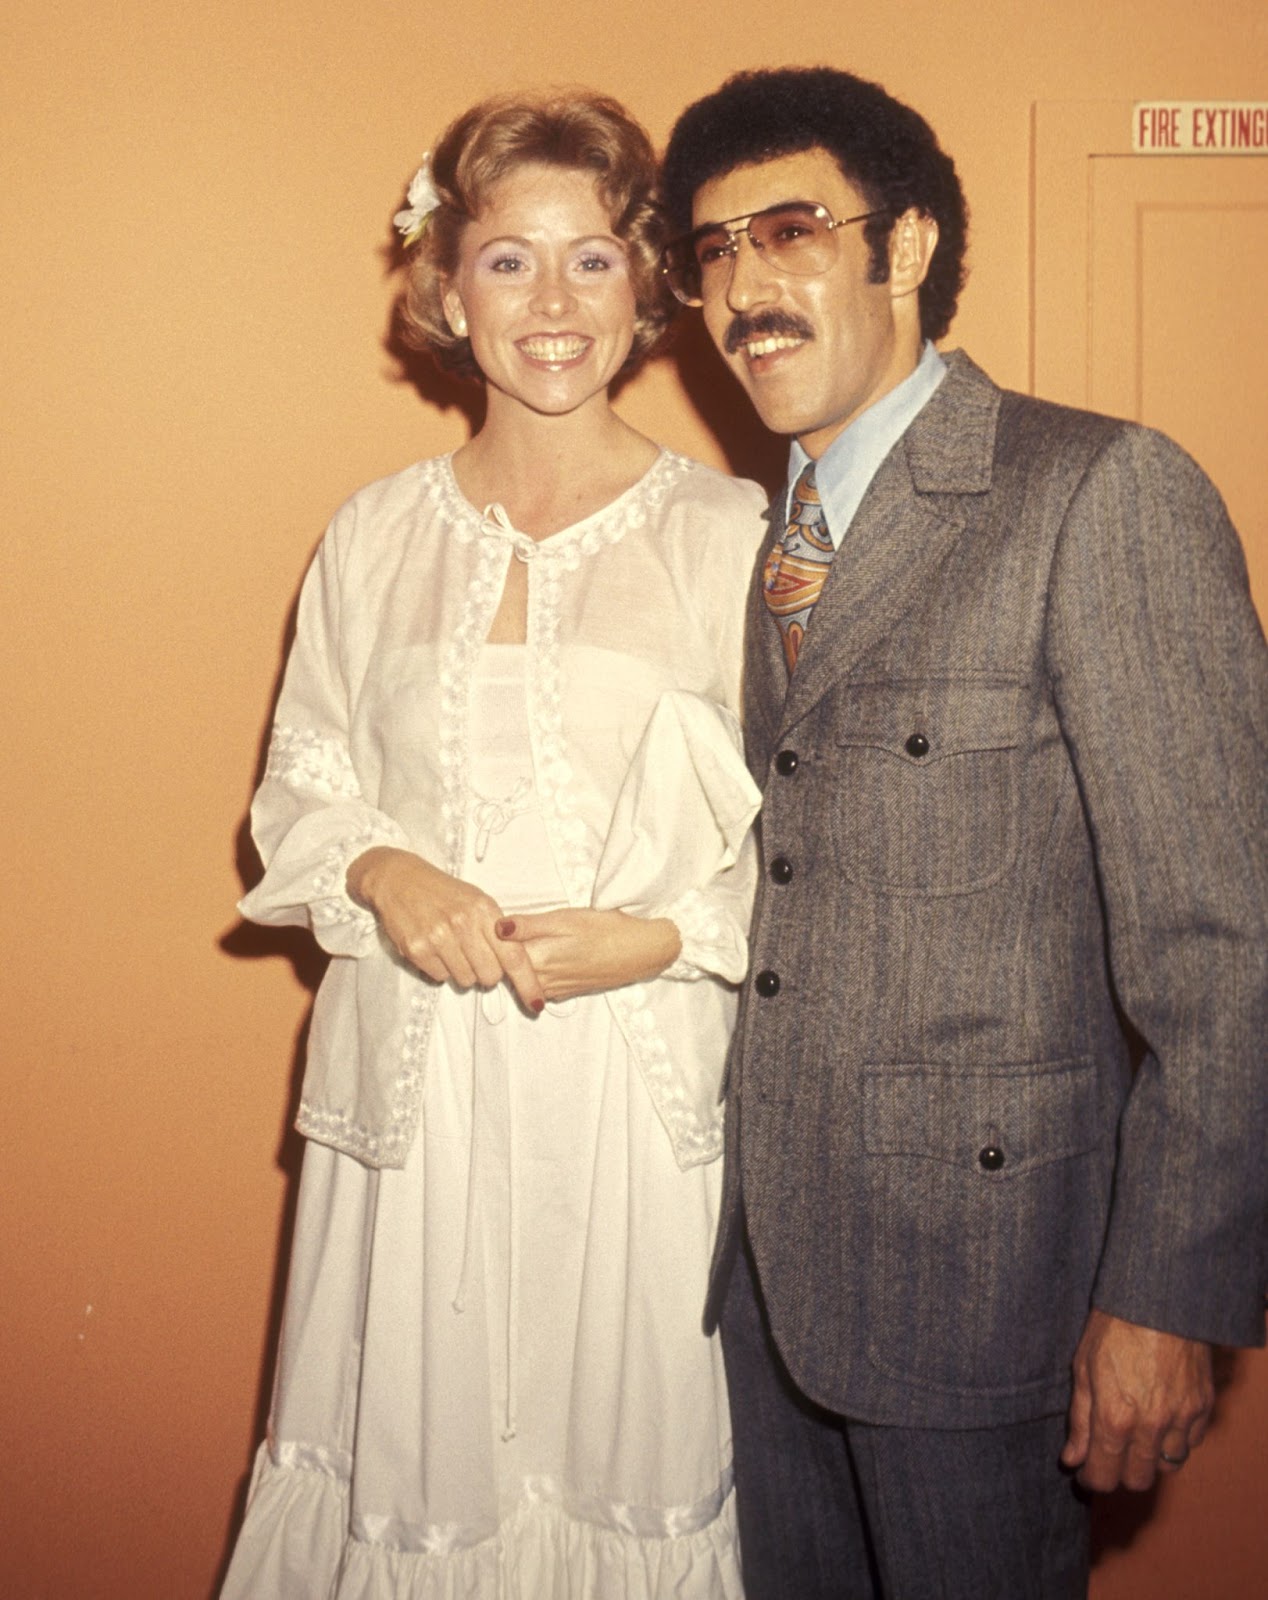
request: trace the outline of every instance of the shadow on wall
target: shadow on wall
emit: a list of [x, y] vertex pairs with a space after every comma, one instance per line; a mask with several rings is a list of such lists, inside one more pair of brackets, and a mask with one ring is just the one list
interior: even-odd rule
[[469, 435], [474, 435], [482, 424], [484, 413], [484, 389], [478, 381], [461, 377], [443, 370], [425, 353], [413, 349], [405, 344], [394, 321], [383, 341], [383, 347], [395, 365], [389, 376], [392, 383], [410, 385], [425, 405], [441, 412], [456, 410], [465, 418]]
[[745, 392], [723, 363], [705, 329], [701, 315], [689, 311], [678, 318], [670, 335], [669, 351], [687, 398], [722, 450], [731, 473], [755, 480], [771, 495], [783, 484], [787, 470], [788, 440], [765, 429]]
[[384, 280], [396, 280], [398, 287], [388, 311], [388, 319], [380, 344], [393, 364], [388, 377], [393, 383], [410, 385], [425, 405], [443, 413], [454, 409], [464, 416], [470, 436], [479, 430], [484, 417], [484, 391], [479, 381], [460, 377], [443, 369], [427, 352], [416, 349], [407, 342], [403, 334], [406, 254], [394, 229], [388, 228], [380, 253]]

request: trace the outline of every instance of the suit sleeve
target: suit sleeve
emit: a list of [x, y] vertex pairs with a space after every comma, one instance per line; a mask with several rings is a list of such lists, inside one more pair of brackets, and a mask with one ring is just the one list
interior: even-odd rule
[[1213, 1342], [1256, 1345], [1264, 1339], [1264, 1229], [1268, 1206], [1268, 970], [1268, 806], [1268, 662], [1238, 539], [1215, 489], [1187, 456], [1160, 435], [1126, 427], [1100, 453], [1072, 501], [1058, 541], [1050, 597], [1048, 647], [1058, 711], [1091, 831], [1107, 926], [1112, 979], [1119, 1004], [1142, 1041], [1143, 1053], [1122, 1117], [1110, 1223], [1093, 1296], [1098, 1307], [1135, 1323]]

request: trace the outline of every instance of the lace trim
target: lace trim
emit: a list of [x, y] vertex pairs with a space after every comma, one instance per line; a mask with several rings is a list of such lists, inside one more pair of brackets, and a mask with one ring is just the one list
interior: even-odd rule
[[330, 1110], [306, 1099], [301, 1099], [295, 1122], [296, 1129], [305, 1137], [343, 1152], [371, 1167], [398, 1167], [404, 1165], [409, 1150], [409, 1140], [399, 1141], [394, 1127], [388, 1135], [381, 1136], [347, 1117], [344, 1113]]
[[622, 538], [630, 530], [644, 526], [652, 515], [659, 510], [673, 486], [692, 469], [691, 461], [663, 447], [645, 474], [607, 506], [579, 522], [539, 541], [516, 532], [508, 523], [492, 526], [488, 512], [481, 512], [466, 499], [458, 485], [452, 468], [452, 453], [427, 460], [419, 466], [423, 484], [437, 496], [454, 537], [465, 544], [489, 533], [514, 544], [518, 554], [525, 545], [535, 554], [561, 560], [566, 570], [576, 570], [582, 558]]
[[[729, 921], [719, 913], [716, 902], [700, 890], [690, 890], [670, 905], [652, 908], [647, 914], [652, 917], [664, 917], [674, 922], [679, 931], [681, 948], [678, 958], [660, 974], [664, 979], [693, 980], [716, 974], [725, 964], [724, 976], [730, 981], [730, 969], [744, 966], [744, 955], [738, 951], [735, 930]], [[711, 952], [718, 959], [712, 964], [706, 959]], [[724, 964], [722, 958], [729, 954], [732, 959]]]
[[637, 984], [608, 992], [608, 1000], [636, 1060], [647, 1089], [664, 1124], [680, 1164], [685, 1167], [703, 1164], [719, 1157], [722, 1152], [722, 1113], [712, 1123], [702, 1125], [691, 1099], [674, 1065], [673, 1057], [648, 1000], [647, 985]]
[[510, 553], [504, 542], [487, 539], [480, 546], [476, 566], [467, 588], [460, 621], [442, 656], [439, 674], [441, 694], [438, 762], [441, 770], [442, 797], [441, 810], [447, 869], [452, 873], [460, 872], [465, 842], [470, 686], [476, 658], [485, 639], [503, 588]]
[[403, 848], [408, 846], [407, 836], [399, 826], [386, 819], [383, 823], [368, 822], [326, 852], [312, 881], [312, 897], [309, 902], [309, 915], [313, 930], [355, 925], [364, 941], [377, 929], [377, 920], [373, 913], [353, 900], [347, 892], [346, 877], [348, 867], [355, 858], [375, 845], [388, 844]]
[[313, 730], [278, 724], [273, 730], [264, 777], [328, 799], [357, 800], [363, 796], [347, 746], [341, 741]]

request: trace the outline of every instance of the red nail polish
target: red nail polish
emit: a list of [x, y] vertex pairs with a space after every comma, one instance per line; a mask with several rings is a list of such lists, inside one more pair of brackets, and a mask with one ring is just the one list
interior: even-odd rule
[[531, 1009], [535, 1014], [539, 1014], [543, 1011], [545, 1004], [544, 999], [536, 999], [531, 1002]]
[[515, 930], [515, 924], [513, 920], [509, 919], [501, 919], [495, 923], [495, 932], [496, 936], [503, 939], [513, 937]]

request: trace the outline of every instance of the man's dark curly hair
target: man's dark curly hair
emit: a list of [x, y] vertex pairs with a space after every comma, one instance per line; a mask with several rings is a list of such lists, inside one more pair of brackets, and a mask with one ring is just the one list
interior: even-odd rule
[[940, 339], [951, 325], [964, 279], [968, 210], [954, 164], [922, 117], [876, 84], [833, 68], [815, 67], [746, 72], [731, 77], [719, 90], [686, 108], [672, 131], [663, 166], [662, 193], [675, 233], [690, 230], [694, 195], [702, 185], [737, 168], [820, 147], [835, 158], [845, 178], [859, 190], [868, 208], [886, 212], [863, 226], [871, 251], [871, 282], [885, 282], [888, 276], [888, 239], [895, 219], [911, 207], [938, 223], [938, 244], [919, 296], [922, 335], [929, 339]]

